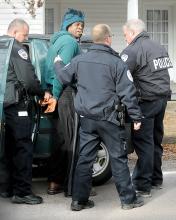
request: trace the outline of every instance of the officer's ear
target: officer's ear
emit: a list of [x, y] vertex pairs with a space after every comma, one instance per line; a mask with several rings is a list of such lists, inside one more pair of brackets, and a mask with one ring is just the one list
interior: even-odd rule
[[17, 32], [15, 29], [14, 34], [14, 38], [16, 36]]
[[16, 37], [18, 31], [15, 29], [11, 32], [12, 37], [16, 38], [14, 37]]
[[133, 37], [135, 33], [133, 30], [130, 30], [129, 33], [130, 37]]

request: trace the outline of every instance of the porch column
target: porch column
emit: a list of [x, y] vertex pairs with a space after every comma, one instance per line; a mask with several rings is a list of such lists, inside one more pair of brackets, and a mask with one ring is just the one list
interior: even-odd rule
[[127, 11], [127, 20], [135, 18], [138, 18], [138, 0], [128, 0]]

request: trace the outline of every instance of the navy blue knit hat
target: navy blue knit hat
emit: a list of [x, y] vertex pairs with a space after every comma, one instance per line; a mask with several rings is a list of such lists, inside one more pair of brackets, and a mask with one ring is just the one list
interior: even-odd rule
[[67, 30], [67, 27], [72, 24], [76, 22], [83, 22], [84, 24], [84, 17], [85, 17], [83, 12], [70, 8], [68, 8], [68, 11], [64, 14], [61, 27], [61, 30]]

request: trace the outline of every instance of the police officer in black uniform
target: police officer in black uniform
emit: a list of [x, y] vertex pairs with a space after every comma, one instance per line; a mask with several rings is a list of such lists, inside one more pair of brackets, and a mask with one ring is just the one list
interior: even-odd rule
[[29, 31], [29, 26], [23, 19], [15, 19], [9, 24], [7, 35], [15, 38], [10, 57], [9, 66], [7, 75], [5, 96], [4, 101], [5, 127], [5, 153], [7, 164], [7, 170], [9, 173], [9, 179], [4, 192], [1, 192], [1, 196], [6, 197], [12, 197], [12, 202], [15, 203], [38, 204], [42, 202], [42, 198], [33, 194], [31, 190], [32, 172], [33, 145], [31, 138], [32, 127], [31, 112], [31, 108], [32, 96], [36, 95], [42, 98], [48, 99], [51, 95], [49, 93], [45, 93], [41, 88], [40, 83], [36, 76], [27, 51], [24, 47], [21, 42], [27, 39]]
[[132, 185], [129, 171], [127, 163], [128, 161], [127, 156], [125, 134], [124, 125], [120, 125], [117, 108], [120, 102], [126, 105], [129, 114], [134, 122], [134, 129], [139, 130], [141, 123], [141, 111], [137, 104], [137, 100], [135, 96], [136, 91], [132, 81], [132, 77], [127, 67], [120, 58], [118, 54], [110, 47], [112, 40], [112, 34], [109, 26], [105, 24], [100, 24], [93, 27], [92, 36], [95, 43], [90, 49], [88, 53], [75, 57], [70, 64], [61, 69], [61, 61], [56, 61], [55, 66], [59, 81], [63, 84], [77, 83], [77, 93], [74, 102], [75, 108], [80, 117], [80, 128], [79, 132], [80, 136], [80, 143], [79, 156], [76, 168], [73, 185], [72, 200], [71, 209], [74, 211], [79, 211], [85, 208], [92, 208], [94, 205], [93, 201], [89, 200], [88, 201], [92, 183], [92, 169], [100, 141], [103, 141], [106, 145], [110, 156], [112, 171], [123, 209], [129, 209], [143, 205], [143, 200], [137, 197]]
[[134, 79], [134, 83], [137, 89], [137, 93], [141, 109], [144, 116], [142, 123], [141, 129], [133, 132], [133, 141], [135, 150], [138, 156], [138, 159], [133, 174], [133, 183], [137, 191], [144, 197], [151, 197], [151, 187], [160, 189], [163, 182], [163, 177], [161, 168], [162, 162], [162, 157], [163, 149], [161, 144], [163, 136], [163, 119], [167, 102], [167, 99], [170, 93], [170, 80], [168, 70], [172, 65], [167, 52], [164, 47], [150, 39], [148, 34], [145, 30], [145, 25], [143, 21], [139, 19], [131, 19], [123, 27], [124, 35], [128, 45], [121, 54], [121, 58], [127, 63]]

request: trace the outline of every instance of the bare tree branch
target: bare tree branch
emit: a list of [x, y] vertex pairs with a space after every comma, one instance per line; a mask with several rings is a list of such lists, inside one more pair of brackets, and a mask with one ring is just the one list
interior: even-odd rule
[[[21, 0], [21, 4], [25, 7], [28, 13], [34, 18], [35, 18], [36, 14], [37, 7], [38, 8], [39, 8], [43, 6], [44, 0]], [[10, 6], [14, 9], [18, 9], [17, 8], [15, 5], [15, 1], [13, 0], [4, 0], [4, 2], [10, 5], [12, 5]]]

